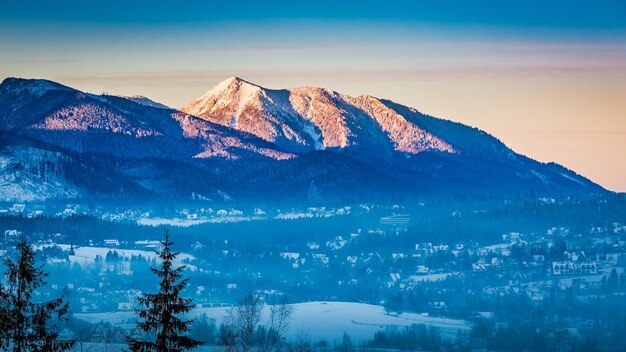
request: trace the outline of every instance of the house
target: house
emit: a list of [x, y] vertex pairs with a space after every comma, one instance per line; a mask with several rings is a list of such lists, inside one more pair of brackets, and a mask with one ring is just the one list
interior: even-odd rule
[[300, 253], [296, 252], [282, 252], [280, 254], [283, 259], [297, 260], [300, 257]]
[[24, 212], [26, 205], [22, 203], [15, 203], [8, 209], [12, 212], [16, 213], [20, 213]]
[[92, 331], [91, 335], [90, 342], [95, 343], [99, 343], [103, 344], [109, 342], [110, 334], [110, 329], [103, 323], [105, 322], [101, 322], [97, 324], [96, 325]]
[[316, 250], [320, 248], [320, 245], [318, 243], [314, 242], [311, 242], [307, 244], [307, 247], [311, 250]]
[[335, 239], [335, 241], [328, 241], [326, 242], [326, 246], [332, 250], [338, 250], [342, 248], [347, 244], [347, 240], [344, 240], [342, 236], [337, 236]]
[[405, 253], [392, 253], [391, 255], [393, 260], [398, 260], [407, 258]]
[[555, 275], [569, 274], [574, 272], [573, 262], [569, 261], [560, 261], [558, 262], [552, 262], [552, 274]]
[[477, 262], [472, 264], [472, 267], [473, 271], [478, 272], [483, 272], [487, 270], [488, 265], [485, 259], [484, 258], [480, 258]]
[[603, 227], [597, 226], [599, 227], [592, 227], [589, 232], [592, 235], [598, 235], [603, 233], [604, 231]]
[[239, 216], [243, 215], [243, 211], [235, 209], [231, 209], [228, 213], [228, 215], [233, 216]]
[[4, 235], [5, 239], [8, 237], [17, 237], [21, 235], [21, 232], [17, 230], [13, 229], [9, 229], [11, 230], [5, 230]]
[[445, 302], [443, 301], [434, 301], [436, 302], [431, 302], [430, 306], [431, 306], [432, 311], [436, 313], [441, 313], [446, 311], [447, 310], [447, 306]]
[[134, 308], [132, 308], [132, 303], [130, 302], [121, 302], [119, 303], [118, 304], [118, 310], [121, 311], [130, 311]]
[[507, 240], [513, 243], [518, 242], [520, 241], [521, 235], [519, 232], [510, 232], [512, 233], [502, 235], [502, 239], [505, 241], [507, 241]]
[[316, 260], [320, 262], [325, 265], [328, 265], [329, 263], [329, 257], [324, 254], [314, 253], [316, 254], [312, 254], [312, 257]]
[[434, 246], [433, 249], [436, 251], [449, 251], [449, 245], [445, 244], [442, 244], [438, 246]]
[[142, 340], [146, 338], [146, 334], [144, 331], [137, 327], [132, 327], [134, 328], [131, 328], [127, 335], [130, 338], [136, 340]]
[[125, 343], [128, 335], [127, 334], [125, 330], [119, 327], [115, 327], [110, 331], [109, 336], [109, 340], [113, 343], [118, 343], [116, 344]]
[[491, 266], [498, 266], [502, 265], [502, 260], [498, 257], [492, 257], [491, 262]]
[[195, 241], [191, 246], [192, 250], [197, 251], [201, 250], [205, 248], [205, 246], [198, 241]]
[[381, 225], [385, 225], [399, 227], [407, 227], [410, 223], [411, 219], [410, 215], [404, 214], [396, 214], [398, 215], [393, 215], [380, 218], [380, 223]]
[[589, 274], [596, 274], [597, 272], [596, 262], [594, 261], [585, 261], [579, 263], [577, 268], [579, 272]]
[[111, 247], [115, 247], [120, 245], [120, 244], [119, 240], [115, 239], [106, 239], [103, 241], [105, 246]]
[[596, 261], [588, 261], [588, 260], [576, 262], [569, 260], [568, 261], [554, 262], [552, 264], [552, 271], [553, 275], [562, 275], [578, 273], [589, 274], [596, 274], [597, 272]]
[[67, 208], [63, 210], [62, 215], [65, 216], [69, 216], [76, 215], [77, 213], [76, 209], [74, 208]]
[[145, 249], [155, 250], [161, 247], [161, 245], [160, 241], [156, 240], [138, 240], [140, 241], [135, 241], [135, 246], [144, 248]]

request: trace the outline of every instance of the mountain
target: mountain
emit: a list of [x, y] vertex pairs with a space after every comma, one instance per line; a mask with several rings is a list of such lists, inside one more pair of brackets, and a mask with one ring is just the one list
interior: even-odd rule
[[[216, 157], [228, 160], [284, 159], [292, 156], [257, 137], [202, 120], [175, 110], [151, 107], [122, 97], [89, 94], [47, 80], [30, 80], [7, 78], [0, 86], [0, 130], [6, 136], [2, 156], [14, 155], [17, 149], [23, 155], [26, 149], [34, 155], [38, 153], [33, 148], [44, 150], [44, 154], [63, 156], [63, 158], [45, 162], [68, 166], [60, 161], [79, 157], [89, 164], [88, 169], [101, 169], [110, 174], [116, 174], [119, 184], [130, 182], [136, 187], [125, 187], [128, 197], [146, 193], [180, 195], [195, 192], [211, 198], [221, 198], [222, 189], [206, 186], [220, 183], [214, 180], [211, 172], [216, 166], [212, 159]], [[3, 199], [20, 199], [10, 195], [21, 193], [14, 191], [19, 180], [26, 180], [17, 173], [8, 178], [0, 187]], [[75, 182], [66, 179], [71, 189], [84, 191], [68, 193], [75, 196], [102, 195], [99, 189], [80, 187], [74, 187]], [[39, 198], [58, 198], [63, 194], [53, 191], [48, 195], [42, 191]], [[35, 146], [23, 147], [23, 139], [41, 142]], [[197, 183], [195, 187], [184, 182], [195, 178]], [[173, 170], [186, 170], [177, 175]], [[29, 189], [27, 181], [21, 189]], [[59, 177], [70, 174], [61, 172]]]
[[514, 152], [496, 138], [481, 130], [458, 123], [422, 114], [418, 110], [386, 100], [366, 95], [351, 97], [324, 88], [310, 87], [274, 90], [265, 88], [232, 76], [180, 110], [208, 121], [251, 133], [292, 153], [300, 153], [318, 150], [330, 150], [410, 181], [432, 191], [467, 192], [503, 191], [508, 192], [524, 189], [533, 189], [539, 192], [587, 192], [602, 191], [602, 188], [585, 178], [556, 164], [544, 164]]
[[150, 99], [144, 96], [139, 95], [135, 95], [133, 96], [126, 97], [122, 96], [122, 97], [137, 103], [141, 105], [158, 108], [165, 109], [173, 109], [163, 104]]
[[515, 153], [494, 137], [478, 129], [425, 115], [414, 109], [370, 96], [352, 97], [321, 88], [302, 88], [273, 91], [234, 77], [219, 84], [187, 107], [175, 110], [141, 96], [127, 97], [89, 94], [48, 80], [7, 78], [0, 85], [0, 200], [11, 201], [79, 198], [100, 199], [205, 199], [217, 201], [262, 201], [326, 199], [348, 201], [452, 193], [534, 192], [541, 193], [581, 193], [604, 192], [601, 187], [581, 176], [556, 164], [544, 164]]
[[[305, 197], [313, 178], [328, 174], [331, 168], [337, 180], [355, 179], [353, 162], [337, 157], [334, 163], [316, 162], [285, 162], [297, 157], [253, 135], [216, 124], [176, 110], [150, 106], [123, 97], [89, 94], [51, 81], [7, 78], [0, 85], [0, 155], [2, 162], [0, 185], [0, 200], [22, 201], [73, 198], [199, 198], [220, 201], [231, 199], [258, 199], [270, 195], [288, 196], [294, 194]], [[363, 181], [359, 186], [377, 189], [376, 185]], [[322, 159], [327, 157], [315, 155], [301, 160]], [[366, 173], [377, 174], [375, 170], [360, 166]], [[293, 165], [297, 165], [300, 175], [291, 172]], [[349, 193], [352, 188], [340, 187]], [[54, 172], [47, 172], [49, 166]]]
[[236, 77], [232, 77], [222, 82], [192, 103], [180, 110], [209, 121], [254, 134], [289, 151], [298, 152], [326, 149], [346, 150], [351, 149], [380, 153], [387, 153], [397, 151], [415, 154], [425, 151], [433, 150], [445, 152], [455, 152], [448, 143], [420, 128], [385, 106], [379, 99], [368, 96], [354, 98], [321, 88], [300, 88], [284, 90], [269, 90]]
[[217, 155], [229, 158], [238, 158], [245, 154], [263, 155], [274, 158], [286, 158], [291, 156], [254, 136], [208, 122], [172, 109], [157, 108], [137, 103], [132, 100], [115, 96], [89, 94], [53, 82], [42, 80], [24, 80], [8, 78], [0, 86], [0, 129], [27, 136], [79, 152], [92, 152], [118, 155], [124, 157], [163, 157], [173, 159], [193, 157], [204, 158]]

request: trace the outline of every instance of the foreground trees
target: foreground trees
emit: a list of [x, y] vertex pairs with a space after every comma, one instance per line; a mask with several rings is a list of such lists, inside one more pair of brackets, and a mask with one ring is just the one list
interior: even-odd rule
[[14, 261], [7, 257], [4, 261], [6, 267], [5, 278], [6, 287], [0, 286], [0, 350], [18, 352], [59, 352], [69, 350], [73, 345], [75, 341], [58, 341], [57, 324], [67, 319], [68, 307], [62, 297], [51, 301], [35, 302], [34, 298], [35, 290], [44, 285], [47, 274], [39, 267], [35, 266], [35, 253], [31, 246], [25, 239], [21, 238], [16, 247], [19, 257]]
[[261, 352], [268, 352], [281, 350], [284, 344], [284, 336], [288, 329], [290, 320], [293, 312], [293, 307], [287, 304], [284, 295], [278, 304], [270, 306], [269, 311], [269, 319], [266, 325], [260, 325], [264, 307], [264, 303], [261, 296], [254, 294], [249, 294], [240, 300], [238, 305], [228, 310], [224, 323], [220, 329], [219, 344], [222, 345], [227, 352], [247, 352], [253, 350]]
[[187, 336], [193, 321], [185, 321], [176, 316], [189, 312], [193, 307], [191, 299], [181, 298], [180, 293], [186, 287], [188, 279], [181, 279], [186, 266], [174, 267], [173, 263], [179, 253], [171, 251], [172, 242], [169, 237], [167, 230], [161, 243], [163, 248], [157, 253], [162, 262], [159, 268], [152, 268], [152, 272], [160, 279], [160, 290], [156, 293], [144, 293], [139, 299], [139, 303], [145, 308], [136, 310], [140, 319], [137, 323], [137, 327], [143, 334], [142, 338], [129, 337], [127, 341], [130, 350], [134, 352], [146, 352], [150, 351], [159, 352], [175, 352], [193, 349], [201, 343]]

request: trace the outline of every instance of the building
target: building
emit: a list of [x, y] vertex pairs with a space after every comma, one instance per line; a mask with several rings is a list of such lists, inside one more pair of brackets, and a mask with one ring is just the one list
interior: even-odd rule
[[407, 227], [409, 224], [411, 220], [410, 215], [406, 214], [396, 214], [398, 215], [393, 215], [380, 218], [380, 223], [381, 225], [385, 225], [397, 227]]

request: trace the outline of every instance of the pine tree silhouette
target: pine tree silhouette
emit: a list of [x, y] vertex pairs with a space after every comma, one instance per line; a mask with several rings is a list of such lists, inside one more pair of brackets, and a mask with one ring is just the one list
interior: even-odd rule
[[167, 229], [164, 234], [164, 238], [161, 242], [163, 248], [157, 253], [162, 262], [159, 268], [151, 268], [152, 272], [161, 280], [159, 293], [145, 293], [137, 300], [145, 308], [136, 310], [139, 317], [137, 327], [143, 334], [142, 338], [128, 338], [127, 342], [130, 350], [134, 352], [176, 352], [193, 349], [201, 343], [187, 336], [193, 320], [185, 321], [181, 320], [177, 315], [189, 312], [194, 306], [191, 299], [181, 298], [180, 293], [186, 286], [189, 278], [181, 279], [186, 266], [173, 267], [173, 262], [179, 254], [171, 251], [172, 243]]
[[44, 285], [47, 274], [39, 267], [35, 267], [35, 253], [30, 244], [22, 236], [16, 247], [19, 254], [18, 258], [14, 261], [9, 258], [5, 259], [4, 263], [7, 268], [5, 274], [7, 281], [7, 287], [0, 290], [0, 317], [1, 321], [0, 328], [0, 351], [31, 352], [37, 351], [56, 352], [68, 351], [76, 341], [58, 341], [57, 322], [67, 321], [68, 307], [62, 297], [55, 300], [33, 304], [32, 298], [35, 290]]

